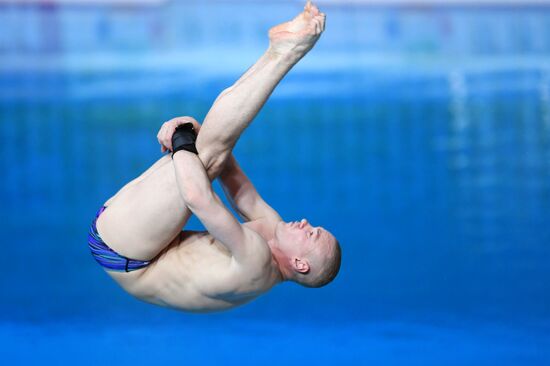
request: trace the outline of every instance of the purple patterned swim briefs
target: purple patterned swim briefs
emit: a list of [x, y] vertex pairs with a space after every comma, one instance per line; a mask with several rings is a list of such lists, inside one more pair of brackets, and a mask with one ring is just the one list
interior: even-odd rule
[[105, 206], [99, 209], [90, 227], [88, 235], [88, 245], [95, 260], [106, 269], [112, 271], [129, 272], [143, 268], [149, 265], [150, 261], [145, 261], [130, 259], [119, 254], [110, 248], [101, 238], [96, 227], [96, 223], [98, 218], [107, 207]]

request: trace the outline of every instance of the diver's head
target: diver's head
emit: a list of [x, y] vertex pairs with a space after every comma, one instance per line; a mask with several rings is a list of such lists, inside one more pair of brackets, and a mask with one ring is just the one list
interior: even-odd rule
[[279, 267], [285, 279], [296, 282], [306, 287], [321, 287], [331, 282], [338, 273], [341, 261], [341, 249], [339, 243], [331, 233], [322, 227], [313, 227], [305, 218], [300, 221], [290, 222], [279, 222], [276, 227], [274, 239], [270, 245], [273, 252], [278, 261]]

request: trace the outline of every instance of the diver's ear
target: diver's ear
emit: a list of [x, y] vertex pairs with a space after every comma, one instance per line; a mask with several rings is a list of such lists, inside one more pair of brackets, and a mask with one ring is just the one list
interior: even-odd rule
[[304, 274], [309, 272], [310, 268], [309, 264], [307, 260], [298, 258], [299, 257], [294, 257], [292, 261], [292, 263], [294, 270], [300, 273], [304, 273]]

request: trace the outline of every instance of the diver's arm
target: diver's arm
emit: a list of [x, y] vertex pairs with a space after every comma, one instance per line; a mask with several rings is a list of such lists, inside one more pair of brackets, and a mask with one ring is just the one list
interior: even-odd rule
[[173, 156], [173, 163], [179, 191], [183, 200], [187, 206], [199, 219], [211, 235], [224, 244], [236, 258], [244, 257], [245, 253], [246, 234], [242, 226], [224, 205], [216, 194], [212, 189], [210, 181], [200, 159], [196, 154], [183, 150], [176, 152]]
[[250, 221], [262, 218], [268, 218], [279, 222], [281, 219], [277, 212], [263, 200], [252, 183], [241, 168], [232, 154], [228, 160], [223, 171], [219, 176], [225, 195], [231, 203], [234, 208], [241, 216], [245, 221]]

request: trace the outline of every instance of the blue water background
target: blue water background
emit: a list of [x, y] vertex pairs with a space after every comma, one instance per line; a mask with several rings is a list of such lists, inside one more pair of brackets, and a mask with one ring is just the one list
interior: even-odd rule
[[[288, 220], [306, 218], [335, 232], [343, 247], [342, 271], [334, 283], [322, 289], [307, 289], [285, 283], [249, 305], [224, 313], [204, 315], [185, 314], [141, 303], [123, 292], [93, 261], [85, 244], [88, 226], [99, 205], [161, 156], [155, 135], [163, 121], [184, 114], [202, 120], [218, 93], [233, 83], [265, 50], [267, 29], [299, 12], [300, 2], [196, 2], [168, 2], [161, 6], [23, 5], [14, 2], [0, 5], [0, 223], [4, 274], [0, 278], [0, 354], [11, 364], [102, 364], [106, 362], [267, 365], [289, 362], [366, 365], [549, 365], [550, 359], [550, 13], [546, 8], [372, 7], [357, 5], [326, 5], [327, 29], [316, 48], [286, 77], [237, 146], [235, 154], [263, 197]], [[201, 228], [195, 219], [190, 227]]]

